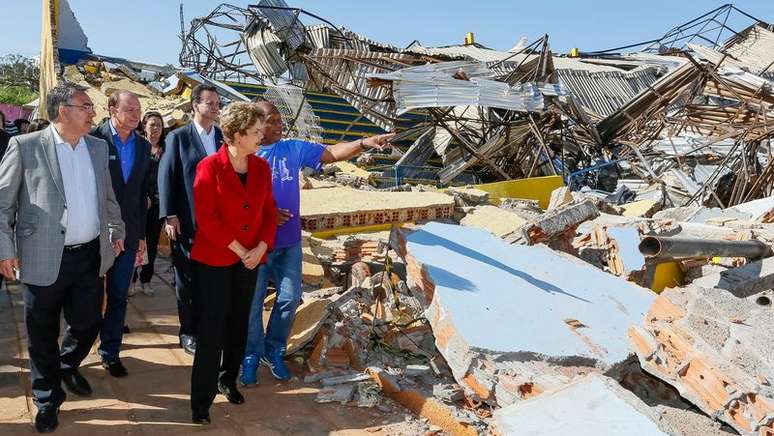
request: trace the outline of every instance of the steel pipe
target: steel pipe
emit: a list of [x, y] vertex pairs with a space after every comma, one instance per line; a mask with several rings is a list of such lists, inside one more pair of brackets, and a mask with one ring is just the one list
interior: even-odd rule
[[769, 253], [770, 249], [768, 245], [760, 241], [754, 240], [741, 241], [711, 240], [696, 238], [665, 237], [647, 236], [642, 239], [639, 245], [639, 249], [642, 254], [650, 258], [669, 258], [673, 259], [713, 257], [734, 257], [757, 258], [762, 257]]

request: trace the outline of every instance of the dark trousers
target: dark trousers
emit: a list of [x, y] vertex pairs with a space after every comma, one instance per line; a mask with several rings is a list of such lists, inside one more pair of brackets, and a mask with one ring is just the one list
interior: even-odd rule
[[241, 262], [225, 267], [215, 267], [195, 262], [196, 283], [195, 306], [198, 313], [198, 325], [197, 346], [193, 365], [191, 387], [191, 405], [193, 412], [208, 412], [217, 392], [218, 382], [226, 386], [235, 386], [241, 362], [244, 356], [250, 308], [257, 278], [257, 268], [249, 271]]
[[126, 249], [116, 258], [113, 265], [107, 274], [107, 303], [100, 331], [100, 337], [99, 354], [105, 362], [115, 362], [119, 357], [120, 346], [122, 342], [123, 330], [127, 307], [128, 290], [132, 279], [136, 257], [137, 250]]
[[178, 241], [171, 241], [171, 252], [175, 275], [175, 285], [176, 291], [178, 312], [180, 325], [179, 335], [195, 335], [197, 330], [196, 316], [193, 306], [193, 266], [190, 257], [191, 244], [189, 239], [182, 236], [184, 235], [178, 235]]
[[[62, 256], [59, 274], [55, 282], [48, 286], [38, 286], [26, 284], [24, 292], [25, 320], [28, 338], [28, 349], [30, 361], [33, 400], [38, 408], [51, 407], [60, 407], [66, 396], [61, 386], [62, 372], [77, 369], [88, 354], [98, 335], [104, 286], [104, 279], [98, 276], [100, 264], [99, 240], [97, 239], [72, 251], [65, 250]], [[60, 326], [60, 314], [62, 310], [68, 326], [60, 349], [58, 341]]]
[[139, 276], [141, 283], [150, 283], [151, 280], [154, 273], [154, 264], [157, 254], [161, 229], [165, 220], [158, 218], [159, 214], [159, 205], [154, 205], [147, 211], [146, 234], [147, 249], [148, 259], [148, 263], [142, 266]]

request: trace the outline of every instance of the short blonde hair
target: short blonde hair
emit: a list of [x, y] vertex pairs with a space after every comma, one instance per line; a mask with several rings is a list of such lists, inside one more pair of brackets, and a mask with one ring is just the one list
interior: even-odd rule
[[227, 142], [233, 142], [235, 133], [245, 134], [247, 130], [258, 122], [263, 122], [266, 114], [262, 108], [252, 103], [246, 102], [233, 102], [225, 108], [220, 117], [220, 127], [224, 137]]

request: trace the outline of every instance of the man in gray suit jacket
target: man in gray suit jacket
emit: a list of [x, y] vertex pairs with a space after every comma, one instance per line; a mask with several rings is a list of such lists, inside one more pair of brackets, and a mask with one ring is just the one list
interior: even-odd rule
[[[104, 287], [104, 276], [123, 247], [125, 229], [112, 187], [108, 166], [108, 147], [105, 142], [87, 135], [95, 114], [93, 105], [84, 88], [70, 83], [62, 83], [51, 90], [47, 97], [48, 115], [52, 122], [49, 128], [29, 134], [13, 137], [0, 164], [0, 273], [8, 279], [17, 278], [26, 285], [24, 292], [25, 316], [30, 360], [33, 398], [38, 410], [34, 424], [38, 432], [52, 432], [58, 424], [57, 413], [66, 396], [61, 387], [62, 380], [70, 391], [81, 396], [91, 395], [91, 387], [77, 370], [94, 342], [98, 333]], [[61, 311], [68, 325], [60, 350], [58, 341]]]

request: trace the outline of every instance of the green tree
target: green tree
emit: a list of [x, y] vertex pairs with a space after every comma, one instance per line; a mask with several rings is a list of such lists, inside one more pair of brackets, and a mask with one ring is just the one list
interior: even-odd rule
[[38, 63], [35, 59], [29, 58], [19, 54], [10, 54], [0, 58], [0, 85], [19, 86], [24, 87], [35, 93], [38, 89], [40, 74]]
[[34, 59], [28, 58], [22, 55], [16, 54], [10, 54], [0, 58], [0, 102], [15, 105], [24, 105], [37, 98], [40, 73], [38, 62]]

